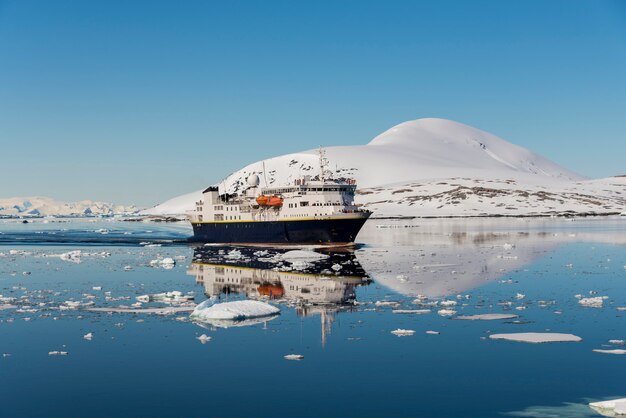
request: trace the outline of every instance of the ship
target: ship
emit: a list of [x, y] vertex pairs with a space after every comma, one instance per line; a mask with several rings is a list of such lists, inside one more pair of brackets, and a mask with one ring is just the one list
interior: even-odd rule
[[246, 188], [238, 193], [229, 193], [217, 186], [211, 186], [203, 191], [202, 198], [188, 214], [193, 230], [193, 241], [205, 243], [242, 244], [280, 244], [295, 245], [304, 244], [327, 245], [341, 245], [352, 244], [371, 213], [355, 204], [354, 199], [357, 186], [354, 179], [341, 178], [335, 179], [326, 167], [327, 161], [322, 150], [320, 150], [320, 173], [315, 176], [304, 175], [296, 179], [291, 183], [276, 187], [260, 187], [260, 176], [255, 173], [250, 174], [246, 180]]

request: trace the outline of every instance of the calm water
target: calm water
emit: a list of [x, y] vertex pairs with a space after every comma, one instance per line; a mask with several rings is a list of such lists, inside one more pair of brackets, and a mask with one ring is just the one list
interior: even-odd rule
[[[183, 243], [191, 230], [185, 225], [82, 221], [21, 224], [0, 220], [0, 338], [1, 416], [109, 416], [316, 417], [324, 416], [407, 417], [598, 416], [586, 406], [587, 401], [626, 396], [626, 356], [594, 353], [592, 349], [625, 348], [609, 344], [607, 340], [626, 339], [626, 305], [626, 219], [598, 219], [590, 220], [470, 220], [368, 221], [353, 251], [323, 252], [327, 257], [319, 261], [283, 260], [286, 249], [195, 247]], [[192, 323], [187, 312], [167, 314], [93, 312], [90, 308], [130, 306], [137, 296], [171, 291], [194, 292], [196, 304], [212, 296], [222, 302], [241, 299], [263, 299], [282, 309], [278, 317], [240, 323]], [[584, 339], [579, 343], [530, 344], [488, 339], [490, 333], [547, 331], [577, 334]], [[459, 314], [512, 313], [520, 318], [495, 321], [464, 321], [438, 315], [442, 301]], [[575, 295], [608, 297], [601, 308], [582, 308]], [[431, 309], [426, 314], [397, 314], [393, 309]], [[390, 332], [399, 328], [415, 330], [414, 336], [398, 337]], [[173, 268], [153, 261], [167, 257], [177, 260]], [[304, 354], [302, 361], [285, 361], [285, 354]], [[166, 307], [163, 303], [149, 302], [139, 308]], [[204, 345], [196, 338], [203, 333], [213, 338]], [[49, 351], [68, 351], [68, 356], [49, 356]], [[91, 331], [92, 341], [82, 338]]]

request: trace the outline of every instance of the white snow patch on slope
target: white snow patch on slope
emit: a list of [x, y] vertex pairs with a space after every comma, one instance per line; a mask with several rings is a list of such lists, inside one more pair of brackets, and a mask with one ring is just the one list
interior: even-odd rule
[[[374, 216], [469, 216], [503, 214], [524, 215], [560, 213], [570, 210], [578, 212], [620, 212], [626, 210], [626, 197], [622, 193], [626, 179], [617, 177], [598, 180], [585, 180], [580, 176], [532, 152], [479, 129], [445, 119], [426, 118], [402, 123], [379, 135], [366, 145], [325, 147], [330, 166], [336, 178], [355, 178], [359, 187], [357, 202], [374, 211]], [[284, 155], [253, 163], [231, 174], [218, 184], [221, 192], [241, 192], [247, 187], [246, 178], [252, 174], [260, 175], [261, 187], [286, 185], [305, 175], [317, 175], [319, 171], [317, 150]], [[179, 214], [192, 209], [202, 195], [199, 190], [170, 200], [144, 212], [154, 214]]]
[[134, 206], [127, 206], [89, 200], [84, 200], [76, 202], [69, 202], [59, 201], [49, 197], [13, 197], [11, 198], [0, 199], [0, 215], [13, 216], [47, 216], [51, 215], [62, 216], [106, 215], [125, 214], [135, 213], [138, 209]]

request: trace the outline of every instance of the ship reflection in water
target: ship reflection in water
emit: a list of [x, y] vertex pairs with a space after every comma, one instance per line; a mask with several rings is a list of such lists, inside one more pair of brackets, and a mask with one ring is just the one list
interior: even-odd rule
[[[313, 253], [309, 251], [291, 251], [272, 249], [221, 247], [199, 247], [194, 250], [194, 258], [186, 274], [196, 277], [196, 283], [203, 286], [205, 295], [210, 298], [229, 299], [233, 296], [241, 296], [248, 299], [265, 301], [295, 309], [298, 316], [320, 315], [321, 323], [321, 339], [324, 346], [329, 335], [336, 313], [355, 310], [356, 294], [356, 287], [372, 283], [351, 251]], [[248, 325], [267, 322], [267, 317], [228, 325]], [[213, 326], [226, 326], [224, 322], [209, 324]]]

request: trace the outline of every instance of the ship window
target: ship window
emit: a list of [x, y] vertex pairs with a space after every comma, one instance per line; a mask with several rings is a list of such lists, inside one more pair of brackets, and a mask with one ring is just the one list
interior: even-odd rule
[[309, 205], [309, 202], [307, 201], [302, 201], [301, 203], [300, 201], [300, 206], [303, 207], [305, 207]]

